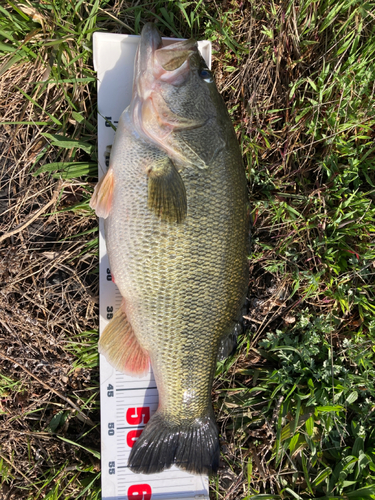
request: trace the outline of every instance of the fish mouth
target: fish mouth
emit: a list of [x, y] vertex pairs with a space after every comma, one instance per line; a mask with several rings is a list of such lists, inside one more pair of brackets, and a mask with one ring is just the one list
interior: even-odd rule
[[141, 38], [136, 57], [135, 70], [135, 80], [138, 84], [137, 86], [138, 94], [142, 97], [142, 90], [146, 90], [147, 83], [149, 86], [157, 80], [167, 82], [173, 85], [178, 85], [182, 83], [186, 77], [190, 69], [190, 59], [192, 55], [198, 53], [198, 48], [195, 40], [191, 39], [165, 45], [155, 24], [151, 23], [146, 23], [142, 30]]
[[197, 41], [191, 39], [165, 45], [154, 23], [147, 23], [142, 30], [140, 43], [137, 52], [135, 63], [135, 72], [133, 88], [133, 97], [131, 105], [131, 114], [136, 131], [143, 137], [148, 139], [163, 149], [169, 154], [177, 158], [181, 156], [171, 144], [171, 134], [180, 130], [195, 128], [203, 124], [179, 115], [174, 112], [166, 96], [173, 96], [173, 88], [181, 86], [189, 80], [191, 72], [195, 67], [198, 53]]
[[141, 38], [136, 57], [136, 75], [145, 72], [149, 68], [152, 63], [153, 57], [154, 52], [162, 47], [162, 40], [159, 32], [156, 27], [154, 23], [148, 23], [142, 28]]
[[141, 69], [145, 70], [150, 61], [151, 57], [155, 53], [157, 60], [164, 69], [168, 71], [172, 71], [180, 67], [191, 54], [197, 51], [197, 44], [194, 39], [190, 39], [176, 42], [171, 44], [163, 45], [163, 41], [155, 24], [147, 22], [142, 30], [139, 51], [139, 57], [141, 62], [143, 62]]
[[179, 42], [156, 49], [154, 53], [154, 73], [161, 81], [165, 81], [173, 85], [178, 85], [182, 83], [190, 70], [190, 61], [192, 56], [198, 52], [197, 44], [195, 40], [188, 40]]

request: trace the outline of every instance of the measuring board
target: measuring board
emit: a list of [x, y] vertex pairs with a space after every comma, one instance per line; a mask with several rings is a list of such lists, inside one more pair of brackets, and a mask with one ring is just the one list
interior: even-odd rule
[[[161, 473], [148, 475], [132, 473], [127, 465], [131, 447], [158, 406], [158, 393], [152, 370], [143, 378], [133, 378], [117, 371], [108, 363], [104, 357], [100, 356], [101, 449], [102, 491], [102, 500], [176, 500], [180, 499], [193, 500], [208, 500], [208, 476], [198, 476], [182, 471], [175, 466]], [[98, 140], [99, 180], [106, 172], [109, 165], [110, 146], [113, 144], [114, 134], [111, 123], [116, 126], [122, 112], [130, 103], [132, 94], [134, 59], [140, 36], [101, 33], [97, 32], [93, 36], [94, 69], [97, 73], [98, 83]], [[100, 289], [100, 319], [99, 328], [101, 333], [120, 305], [121, 296], [116, 286], [112, 281], [108, 257], [106, 251], [103, 219], [99, 219]], [[209, 41], [198, 42], [198, 47], [209, 68], [211, 67], [211, 45]], [[164, 46], [175, 42], [179, 39], [163, 39]]]

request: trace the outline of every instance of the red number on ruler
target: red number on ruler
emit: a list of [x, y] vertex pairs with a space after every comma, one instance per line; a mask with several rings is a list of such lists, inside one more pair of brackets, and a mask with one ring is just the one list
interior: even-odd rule
[[130, 448], [132, 448], [134, 445], [136, 441], [141, 434], [142, 433], [142, 429], [138, 430], [133, 430], [127, 433], [127, 443]]
[[139, 407], [137, 408], [130, 408], [127, 410], [126, 417], [127, 422], [131, 425], [137, 425], [142, 423], [142, 419], [144, 424], [145, 424], [149, 421], [150, 417], [150, 408], [148, 407]]
[[152, 495], [152, 491], [150, 485], [146, 484], [141, 484], [137, 485], [133, 485], [129, 487], [127, 494], [129, 500], [150, 500]]

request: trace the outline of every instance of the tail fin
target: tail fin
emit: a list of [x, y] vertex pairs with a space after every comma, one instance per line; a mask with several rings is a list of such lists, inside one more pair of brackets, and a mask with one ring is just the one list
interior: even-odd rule
[[205, 417], [191, 421], [178, 427], [168, 422], [167, 418], [161, 413], [157, 412], [149, 421], [141, 435], [135, 443], [130, 454], [128, 464], [132, 472], [150, 474], [160, 472], [170, 467], [174, 464], [180, 468], [196, 474], [205, 474], [216, 473], [219, 465], [219, 456], [220, 452], [217, 428], [212, 410]]

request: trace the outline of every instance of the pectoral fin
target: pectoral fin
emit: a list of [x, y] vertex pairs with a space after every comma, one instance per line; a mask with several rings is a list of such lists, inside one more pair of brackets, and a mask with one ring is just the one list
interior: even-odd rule
[[140, 346], [124, 310], [124, 299], [121, 306], [105, 329], [99, 340], [99, 352], [104, 355], [109, 363], [117, 370], [134, 376], [141, 376], [148, 372], [149, 366], [149, 356]]
[[96, 186], [90, 202], [90, 207], [95, 210], [97, 217], [107, 218], [110, 212], [112, 204], [114, 183], [113, 169], [109, 167], [109, 169], [103, 178], [99, 182]]
[[148, 207], [155, 212], [160, 218], [169, 222], [180, 222], [186, 217], [187, 209], [187, 201], [185, 187], [181, 177], [173, 163], [168, 157], [164, 157], [151, 165], [147, 171], [148, 177]]

